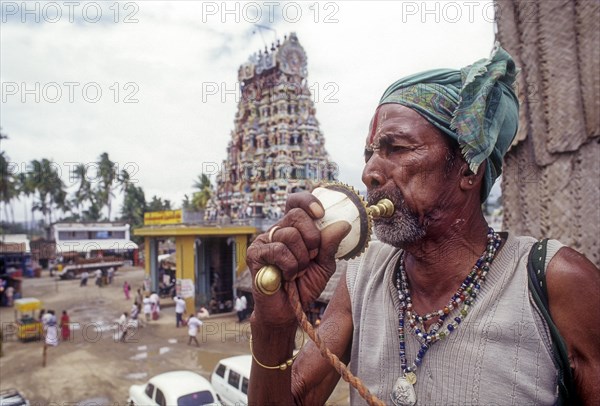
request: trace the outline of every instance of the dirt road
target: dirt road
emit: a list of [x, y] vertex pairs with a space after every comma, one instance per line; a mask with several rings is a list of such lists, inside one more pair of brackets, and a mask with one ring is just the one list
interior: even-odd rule
[[[201, 347], [187, 346], [187, 328], [175, 328], [175, 313], [169, 299], [162, 299], [161, 304], [168, 303], [170, 307], [162, 306], [160, 319], [149, 323], [140, 329], [123, 344], [116, 337], [117, 320], [123, 311], [130, 311], [135, 290], [142, 286], [143, 270], [138, 268], [127, 268], [118, 271], [112, 285], [100, 288], [94, 285], [91, 278], [86, 287], [80, 287], [78, 280], [56, 281], [45, 273], [41, 278], [25, 279], [23, 285], [23, 296], [41, 299], [45, 308], [55, 310], [58, 320], [63, 310], [67, 311], [74, 326], [70, 340], [48, 350], [47, 366], [42, 368], [42, 341], [22, 343], [9, 333], [13, 330], [14, 313], [12, 308], [0, 308], [0, 319], [5, 337], [3, 348], [4, 355], [0, 360], [0, 389], [17, 388], [28, 398], [32, 405], [67, 404], [94, 405], [125, 405], [130, 385], [144, 382], [153, 375], [172, 370], [183, 369], [196, 371], [208, 379], [214, 367], [221, 358], [248, 353], [249, 322], [237, 323], [234, 315], [207, 318], [198, 338]], [[348, 391], [346, 383], [340, 383], [327, 404], [336, 405], [348, 405]], [[126, 280], [132, 287], [132, 299], [126, 300], [121, 287]]]

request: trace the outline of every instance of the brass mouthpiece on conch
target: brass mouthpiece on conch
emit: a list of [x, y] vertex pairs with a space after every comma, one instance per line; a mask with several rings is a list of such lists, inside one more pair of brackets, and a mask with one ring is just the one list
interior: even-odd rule
[[374, 205], [368, 207], [367, 209], [373, 218], [377, 218], [381, 217], [385, 218], [390, 217], [393, 215], [395, 209], [393, 203], [388, 199], [384, 198]]

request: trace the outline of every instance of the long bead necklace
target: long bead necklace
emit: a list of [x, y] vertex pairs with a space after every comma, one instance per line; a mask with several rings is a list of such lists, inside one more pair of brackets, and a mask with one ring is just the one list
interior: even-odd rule
[[[490, 227], [487, 236], [487, 245], [485, 250], [455, 293], [451, 297], [447, 305], [442, 309], [428, 313], [423, 316], [418, 315], [413, 309], [404, 263], [404, 253], [400, 259], [396, 279], [396, 286], [400, 303], [400, 307], [398, 331], [400, 346], [399, 352], [403, 375], [398, 378], [390, 397], [395, 406], [411, 406], [416, 404], [416, 394], [414, 388], [417, 378], [415, 372], [420, 365], [428, 349], [436, 342], [445, 338], [457, 328], [469, 311], [475, 301], [501, 243], [501, 237]], [[421, 346], [412, 364], [409, 367], [406, 356], [405, 329], [405, 318], [412, 328]], [[454, 309], [463, 303], [458, 314], [442, 328], [447, 318]], [[427, 331], [424, 323], [435, 318], [439, 318]]]

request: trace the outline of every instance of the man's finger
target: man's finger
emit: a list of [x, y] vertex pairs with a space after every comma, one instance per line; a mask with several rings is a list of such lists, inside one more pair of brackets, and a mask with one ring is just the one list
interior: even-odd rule
[[287, 213], [294, 208], [298, 208], [304, 210], [314, 219], [322, 218], [324, 214], [324, 210], [321, 203], [315, 196], [310, 193], [306, 192], [299, 193], [294, 193], [289, 196], [286, 202], [286, 207], [285, 212]]
[[276, 225], [280, 227], [276, 232], [273, 233], [273, 237], [278, 241], [280, 233], [284, 228], [291, 227], [297, 229], [302, 242], [308, 251], [315, 249], [320, 247], [321, 235], [319, 230], [316, 226], [314, 220], [309, 213], [300, 208], [294, 208], [287, 212], [283, 219]]
[[351, 229], [351, 225], [345, 221], [338, 221], [324, 228], [321, 233], [321, 246], [316, 262], [325, 265], [330, 263], [335, 260], [335, 255], [341, 242]]
[[286, 245], [280, 242], [274, 242], [274, 243], [259, 245], [251, 245], [248, 249], [247, 262], [250, 268], [256, 272], [265, 265], [273, 265], [280, 269], [285, 277], [285, 279], [293, 279], [298, 271], [298, 261], [294, 255]]

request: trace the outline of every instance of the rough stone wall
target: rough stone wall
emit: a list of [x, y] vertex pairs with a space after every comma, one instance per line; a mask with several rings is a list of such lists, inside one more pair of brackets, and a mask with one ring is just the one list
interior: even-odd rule
[[506, 157], [502, 188], [504, 211], [504, 229], [519, 234], [555, 238], [585, 254], [591, 261], [600, 267], [600, 252], [598, 239], [600, 229], [600, 2], [593, 0], [550, 0], [542, 1], [496, 0], [497, 40], [514, 58], [521, 71], [518, 81], [518, 91], [521, 104], [519, 133]]

